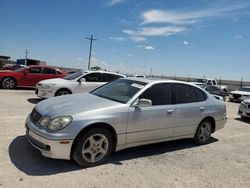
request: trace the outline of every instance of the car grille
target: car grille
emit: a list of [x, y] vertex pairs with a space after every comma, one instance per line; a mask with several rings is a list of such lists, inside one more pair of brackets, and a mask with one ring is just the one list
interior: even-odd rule
[[34, 123], [38, 123], [38, 122], [42, 117], [43, 116], [39, 114], [35, 108], [34, 108], [31, 114], [31, 121]]
[[233, 94], [233, 97], [236, 99], [238, 99], [242, 96], [239, 94]]

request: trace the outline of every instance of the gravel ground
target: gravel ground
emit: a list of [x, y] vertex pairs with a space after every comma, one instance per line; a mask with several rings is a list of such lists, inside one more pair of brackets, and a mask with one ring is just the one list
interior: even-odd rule
[[74, 162], [69, 161], [48, 159], [40, 155], [40, 153], [30, 145], [26, 139], [24, 125], [25, 119], [39, 99], [35, 97], [34, 90], [0, 90], [0, 115], [1, 119], [0, 124], [0, 187], [85, 187], [170, 187], [233, 187], [250, 187], [250, 121], [242, 121], [237, 114], [239, 104], [227, 102], [228, 118], [229, 118], [225, 128], [215, 133], [209, 144], [202, 146], [195, 146], [189, 139], [168, 142], [133, 148], [117, 152], [110, 157], [110, 160], [103, 165], [86, 169], [78, 167]]

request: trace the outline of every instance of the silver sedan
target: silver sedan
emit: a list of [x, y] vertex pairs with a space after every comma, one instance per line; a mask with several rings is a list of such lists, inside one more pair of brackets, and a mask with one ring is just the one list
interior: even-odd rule
[[240, 114], [241, 118], [250, 118], [250, 98], [243, 100], [240, 105], [239, 107], [238, 114], [239, 116]]
[[69, 95], [44, 100], [36, 105], [31, 114], [27, 117], [26, 124], [26, 131], [27, 137], [31, 144], [41, 151], [42, 155], [50, 158], [65, 159], [73, 158], [79, 165], [87, 167], [95, 166], [104, 162], [112, 152], [131, 147], [148, 144], [186, 138], [192, 138], [195, 143], [200, 144], [204, 144], [208, 142], [212, 133], [224, 127], [226, 122], [226, 108], [224, 102], [216, 99], [204, 90], [196, 86], [182, 82], [167, 80], [152, 80], [144, 78], [124, 78], [110, 83], [95, 90], [90, 93]]

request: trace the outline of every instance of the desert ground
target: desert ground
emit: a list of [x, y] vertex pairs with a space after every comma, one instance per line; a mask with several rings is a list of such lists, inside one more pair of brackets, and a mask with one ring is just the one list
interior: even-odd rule
[[39, 151], [33, 148], [28, 142], [25, 136], [25, 119], [35, 105], [39, 100], [34, 93], [34, 90], [27, 90], [23, 89], [13, 90], [5, 90], [1, 89], [0, 92], [0, 165], [0, 187], [62, 187], [118, 187], [122, 188], [127, 187], [195, 187], [199, 188], [204, 187], [224, 187], [229, 188], [250, 187], [250, 121], [243, 121], [237, 114], [239, 103], [232, 103], [226, 102], [228, 121], [225, 128], [213, 134], [209, 144], [201, 146], [197, 146], [188, 139], [161, 143], [128, 149], [114, 153], [105, 164], [91, 168], [81, 168], [71, 161], [49, 159], [42, 156]]

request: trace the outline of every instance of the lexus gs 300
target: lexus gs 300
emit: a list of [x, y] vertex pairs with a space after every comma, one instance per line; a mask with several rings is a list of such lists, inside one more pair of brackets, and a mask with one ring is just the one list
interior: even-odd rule
[[73, 159], [81, 166], [89, 167], [98, 165], [102, 163], [109, 157], [112, 152], [135, 146], [186, 138], [192, 138], [196, 144], [204, 144], [208, 142], [212, 133], [224, 127], [226, 122], [226, 108], [224, 102], [216, 99], [204, 90], [189, 83], [167, 80], [155, 80], [144, 78], [123, 78], [105, 85], [89, 93], [75, 94], [67, 96], [62, 96], [41, 101], [35, 107], [26, 120], [26, 134], [29, 141], [34, 147], [41, 151], [42, 155], [50, 158], [65, 159]]

